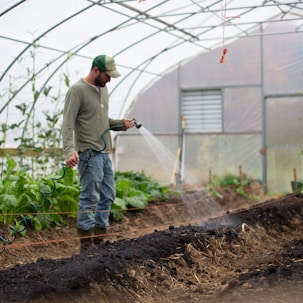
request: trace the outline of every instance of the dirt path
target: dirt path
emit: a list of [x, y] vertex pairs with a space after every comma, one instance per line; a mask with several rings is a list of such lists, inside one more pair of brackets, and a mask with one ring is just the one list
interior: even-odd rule
[[[147, 302], [151, 303], [190, 302], [236, 303], [241, 302], [302, 302], [303, 294], [303, 245], [302, 232], [303, 198], [298, 194], [292, 194], [265, 202], [256, 204], [233, 195], [220, 202], [220, 208], [214, 207], [215, 201], [198, 192], [191, 192], [180, 200], [172, 199], [159, 209], [157, 202], [142, 212], [132, 213], [125, 217], [123, 221], [112, 226], [110, 239], [101, 248], [78, 255], [78, 242], [72, 225], [37, 234], [29, 232], [26, 238], [18, 240], [14, 247], [7, 248], [6, 252], [0, 256], [2, 268], [0, 275], [0, 302], [87, 302], [110, 303]], [[213, 210], [212, 219], [204, 218]], [[53, 242], [63, 237], [67, 239], [62, 242]], [[237, 210], [232, 210], [232, 201]], [[221, 211], [218, 217], [214, 215]], [[191, 224], [185, 224], [189, 219]]]

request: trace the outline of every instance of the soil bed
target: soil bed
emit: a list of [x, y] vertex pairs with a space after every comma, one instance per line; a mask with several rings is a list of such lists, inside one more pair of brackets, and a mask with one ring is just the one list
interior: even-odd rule
[[75, 232], [75, 222], [71, 221], [69, 227], [55, 228], [49, 231], [39, 233], [31, 231], [24, 237], [18, 239], [1, 254], [0, 289], [0, 302], [74, 302], [123, 303], [207, 302], [215, 303], [260, 302], [303, 302], [303, 245], [302, 232], [303, 198], [298, 192], [261, 203], [241, 198], [237, 194], [224, 192], [224, 198], [213, 200], [198, 191], [188, 192], [180, 201], [176, 197], [165, 204], [155, 202], [143, 211], [126, 215], [122, 222], [112, 225], [108, 240], [101, 246], [93, 250], [80, 254]]

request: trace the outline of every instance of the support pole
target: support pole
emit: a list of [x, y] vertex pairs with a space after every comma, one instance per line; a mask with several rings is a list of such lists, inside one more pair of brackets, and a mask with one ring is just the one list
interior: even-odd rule
[[170, 183], [172, 186], [177, 180], [176, 181], [176, 176], [179, 165], [179, 161], [181, 152], [181, 148], [178, 148], [175, 161], [173, 169], [171, 176]]
[[293, 182], [294, 180], [293, 187], [293, 191], [296, 191], [297, 189], [297, 175], [296, 170], [297, 169], [293, 168]]
[[264, 194], [268, 194], [267, 179], [267, 141], [266, 134], [267, 136], [266, 126], [267, 128], [266, 119], [266, 101], [264, 89], [264, 79], [265, 81], [264, 74], [264, 47], [263, 30], [263, 26], [264, 25], [260, 24], [260, 53], [261, 59], [260, 66], [261, 90], [261, 94], [262, 106], [261, 104], [262, 112], [262, 146], [261, 150], [263, 151], [262, 156], [262, 177]]
[[242, 182], [243, 180], [243, 174], [242, 169], [242, 165], [239, 165], [239, 181]]
[[181, 155], [180, 172], [180, 181], [183, 182], [184, 182], [184, 172], [185, 154], [185, 120], [184, 115], [181, 115], [181, 149]]

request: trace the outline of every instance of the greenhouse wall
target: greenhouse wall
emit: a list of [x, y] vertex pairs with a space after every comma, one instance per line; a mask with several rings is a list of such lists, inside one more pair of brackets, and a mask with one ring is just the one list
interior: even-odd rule
[[[119, 170], [141, 171], [166, 183], [175, 182], [176, 172], [183, 183], [208, 184], [210, 174], [219, 176], [228, 173], [239, 174], [239, 166], [247, 177], [263, 182], [264, 190], [269, 193], [290, 192], [295, 169], [298, 179], [303, 178], [303, 159], [300, 153], [302, 142], [301, 134], [303, 109], [302, 81], [303, 51], [303, 33], [289, 33], [299, 25], [295, 22], [284, 22], [283, 27], [284, 34], [274, 35], [278, 30], [281, 34], [281, 25], [271, 24], [264, 28], [260, 26], [250, 37], [244, 37], [226, 46], [227, 52], [223, 64], [218, 63], [222, 53], [222, 47], [195, 57], [189, 61], [181, 63], [142, 93], [133, 104], [128, 114], [134, 117], [144, 125], [141, 129], [134, 129], [126, 133], [121, 133], [116, 140], [115, 167]], [[190, 132], [186, 127], [182, 126], [182, 93], [192, 90], [213, 90], [220, 91], [222, 95], [222, 130], [217, 132]], [[179, 167], [176, 171], [176, 161]]]

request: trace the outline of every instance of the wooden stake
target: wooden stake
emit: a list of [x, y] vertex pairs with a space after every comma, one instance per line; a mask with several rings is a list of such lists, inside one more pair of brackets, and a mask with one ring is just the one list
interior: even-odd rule
[[297, 177], [296, 170], [297, 169], [293, 168], [293, 172], [294, 186], [294, 191], [298, 190], [297, 189]]
[[243, 178], [242, 167], [243, 166], [239, 165], [239, 178], [240, 182], [241, 182]]
[[172, 174], [171, 173], [171, 178], [170, 182], [172, 186], [173, 185], [175, 180], [176, 180], [176, 174], [179, 164], [179, 160], [181, 152], [181, 148], [178, 148], [175, 161]]

